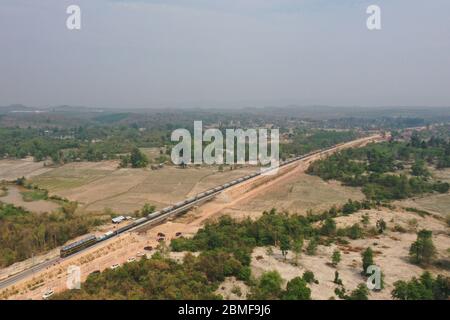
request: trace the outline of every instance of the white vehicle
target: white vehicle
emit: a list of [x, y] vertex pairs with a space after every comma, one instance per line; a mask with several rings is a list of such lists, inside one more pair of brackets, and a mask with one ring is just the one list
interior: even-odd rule
[[117, 268], [121, 265], [118, 264], [114, 264], [109, 268], [112, 270], [118, 269]]
[[127, 259], [127, 262], [131, 263], [129, 262], [133, 262], [137, 259], [135, 257], [131, 257]]
[[51, 289], [49, 289], [43, 294], [42, 298], [45, 300], [49, 299], [54, 293], [55, 292]]
[[136, 256], [139, 257], [143, 257], [145, 254], [146, 253], [138, 252], [137, 252]]

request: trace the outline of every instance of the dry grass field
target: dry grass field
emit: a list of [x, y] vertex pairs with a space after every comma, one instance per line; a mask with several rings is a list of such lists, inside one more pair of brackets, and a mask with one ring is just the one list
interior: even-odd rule
[[309, 210], [316, 212], [323, 210], [328, 209], [333, 205], [339, 205], [344, 203], [349, 199], [356, 200], [360, 200], [364, 198], [363, 193], [357, 188], [346, 187], [335, 181], [326, 182], [318, 177], [300, 173], [295, 178], [278, 185], [269, 192], [262, 193], [238, 205], [225, 209], [224, 213], [236, 218], [249, 216], [253, 218], [260, 216], [263, 211], [275, 208], [279, 211], [287, 211], [291, 213], [296, 213], [305, 214]]
[[[448, 193], [446, 194], [436, 194], [423, 196], [394, 202], [398, 205], [404, 207], [410, 207], [419, 209], [427, 211], [431, 213], [440, 215], [444, 217], [450, 215], [450, 197]], [[450, 169], [446, 169], [444, 170], [433, 170], [432, 174], [435, 178], [443, 181], [450, 182]]]
[[36, 175], [42, 174], [53, 169], [44, 166], [44, 162], [34, 162], [31, 157], [26, 159], [16, 160], [0, 160], [0, 181], [3, 180], [9, 181], [14, 180], [23, 176], [29, 178]]
[[31, 182], [49, 190], [50, 194], [55, 194], [73, 201], [78, 201], [81, 209], [86, 212], [98, 212], [108, 208], [117, 213], [125, 214], [141, 209], [144, 204], [148, 203], [160, 208], [183, 199], [189, 196], [255, 171], [255, 168], [249, 167], [233, 170], [226, 169], [220, 173], [216, 167], [204, 167], [198, 168], [192, 167], [183, 169], [167, 166], [160, 170], [124, 168], [126, 169], [118, 169], [118, 164], [114, 160], [96, 163], [83, 162], [67, 164], [33, 177]]

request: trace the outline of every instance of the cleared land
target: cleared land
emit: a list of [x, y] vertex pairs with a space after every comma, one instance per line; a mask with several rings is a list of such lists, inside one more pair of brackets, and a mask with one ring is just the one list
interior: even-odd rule
[[215, 167], [188, 168], [184, 169], [168, 166], [158, 170], [144, 169], [118, 169], [115, 161], [96, 163], [74, 163], [65, 165], [34, 177], [31, 182], [49, 190], [51, 194], [59, 195], [73, 201], [78, 201], [85, 212], [102, 211], [107, 207], [115, 212], [124, 214], [138, 210], [146, 203], [154, 205], [158, 208], [171, 204], [197, 193], [247, 174], [256, 168], [249, 167], [233, 170], [226, 168], [222, 173]]
[[0, 160], [0, 181], [3, 180], [9, 181], [14, 180], [23, 176], [27, 178], [42, 174], [53, 169], [44, 166], [44, 162], [34, 162], [32, 157], [27, 158], [19, 160]]
[[282, 184], [277, 184], [277, 187], [267, 193], [259, 194], [252, 198], [237, 205], [225, 209], [223, 213], [227, 214], [235, 218], [249, 217], [255, 218], [261, 215], [264, 210], [268, 211], [273, 208], [277, 208], [280, 211], [286, 211], [293, 213], [306, 214], [307, 210], [312, 210], [316, 212], [330, 208], [333, 205], [339, 205], [345, 203], [348, 199], [359, 200], [365, 198], [360, 190], [356, 188], [346, 187], [335, 181], [326, 182], [315, 176], [311, 176], [303, 173], [299, 173]]
[[[426, 211], [430, 213], [440, 215], [444, 217], [450, 215], [450, 196], [447, 192], [447, 194], [438, 194], [428, 195], [394, 202], [396, 205], [401, 206], [407, 208], [415, 208]], [[450, 169], [443, 170], [432, 170], [432, 174], [436, 179], [441, 180], [446, 182], [450, 182]]]

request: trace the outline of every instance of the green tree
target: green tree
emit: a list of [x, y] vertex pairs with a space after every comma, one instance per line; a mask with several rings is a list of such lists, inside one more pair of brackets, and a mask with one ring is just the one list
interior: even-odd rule
[[354, 223], [348, 230], [348, 236], [349, 238], [354, 240], [357, 239], [362, 238], [363, 234], [363, 230], [362, 229], [358, 223]]
[[318, 244], [316, 238], [311, 238], [306, 249], [306, 253], [309, 255], [315, 255], [316, 253]]
[[428, 170], [426, 169], [424, 160], [418, 159], [417, 159], [411, 168], [411, 174], [415, 176], [417, 176], [428, 177], [430, 174]]
[[332, 264], [335, 268], [338, 265], [341, 260], [341, 254], [339, 250], [337, 249], [333, 251], [332, 258]]
[[324, 222], [322, 226], [320, 231], [322, 235], [331, 236], [335, 235], [336, 233], [336, 224], [333, 218], [329, 217], [327, 217]]
[[373, 254], [373, 252], [371, 248], [369, 246], [362, 254], [362, 262], [363, 270], [362, 272], [365, 276], [368, 267], [371, 265], [374, 265]]
[[139, 149], [135, 147], [135, 148], [132, 149], [130, 157], [131, 166], [134, 168], [142, 168], [147, 166], [148, 164], [148, 159], [146, 155], [142, 153]]
[[279, 299], [280, 295], [282, 291], [281, 286], [283, 281], [280, 275], [277, 271], [271, 271], [263, 274], [260, 276], [257, 286], [253, 290], [250, 296], [251, 299], [266, 300], [272, 300]]
[[424, 272], [419, 278], [414, 277], [408, 281], [396, 281], [394, 284], [394, 288], [391, 293], [391, 294], [394, 299], [405, 300], [448, 300], [450, 293], [450, 278], [439, 275], [435, 278], [428, 272]]
[[351, 292], [351, 294], [346, 298], [349, 300], [368, 300], [369, 291], [366, 285], [367, 284], [359, 284], [355, 290]]
[[291, 249], [291, 245], [289, 237], [286, 235], [282, 235], [280, 239], [280, 249], [284, 258], [285, 261], [286, 259], [286, 258], [288, 251], [289, 250]]
[[424, 229], [418, 232], [417, 236], [417, 240], [411, 245], [409, 252], [412, 262], [418, 264], [429, 264], [432, 260], [436, 254], [436, 250], [432, 240], [432, 232]]
[[282, 296], [283, 300], [310, 300], [311, 298], [311, 291], [308, 287], [306, 281], [300, 277], [295, 277], [287, 283], [286, 291], [284, 292]]
[[315, 276], [313, 272], [309, 270], [306, 270], [303, 274], [302, 279], [308, 283], [313, 283], [317, 280], [315, 280]]
[[147, 216], [149, 214], [154, 212], [155, 210], [155, 206], [153, 205], [151, 205], [147, 203], [146, 202], [141, 210], [141, 216]]
[[339, 276], [339, 273], [336, 269], [333, 282], [338, 285], [342, 285], [342, 281]]
[[295, 239], [292, 245], [292, 249], [295, 255], [294, 260], [295, 260], [295, 264], [298, 265], [298, 260], [300, 255], [302, 251], [303, 245], [303, 238]]

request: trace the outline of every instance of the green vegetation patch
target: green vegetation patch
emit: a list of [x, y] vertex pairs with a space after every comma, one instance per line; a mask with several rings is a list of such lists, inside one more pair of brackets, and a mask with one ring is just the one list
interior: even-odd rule
[[65, 243], [69, 240], [88, 233], [92, 227], [101, 223], [98, 219], [91, 217], [83, 217], [75, 215], [76, 203], [64, 203], [60, 212], [46, 213], [41, 213], [37, 214], [13, 205], [0, 203], [0, 267], [5, 267], [15, 263], [52, 249]]
[[48, 192], [47, 190], [39, 189], [33, 189], [33, 190], [21, 192], [24, 201], [30, 201], [28, 202], [42, 200], [47, 200], [48, 198]]
[[[344, 150], [325, 159], [314, 162], [307, 170], [308, 174], [316, 175], [326, 180], [335, 179], [349, 186], [362, 187], [362, 191], [368, 199], [383, 200], [403, 199], [414, 196], [434, 192], [447, 193], [450, 187], [449, 183], [431, 180], [426, 164], [439, 167], [446, 166], [447, 154], [450, 154], [450, 148], [447, 142], [439, 140], [430, 140], [426, 142], [414, 142], [413, 138], [411, 143], [399, 142], [389, 142], [377, 144], [372, 144], [362, 148]], [[407, 165], [411, 166], [409, 174], [405, 174], [405, 169]]]

